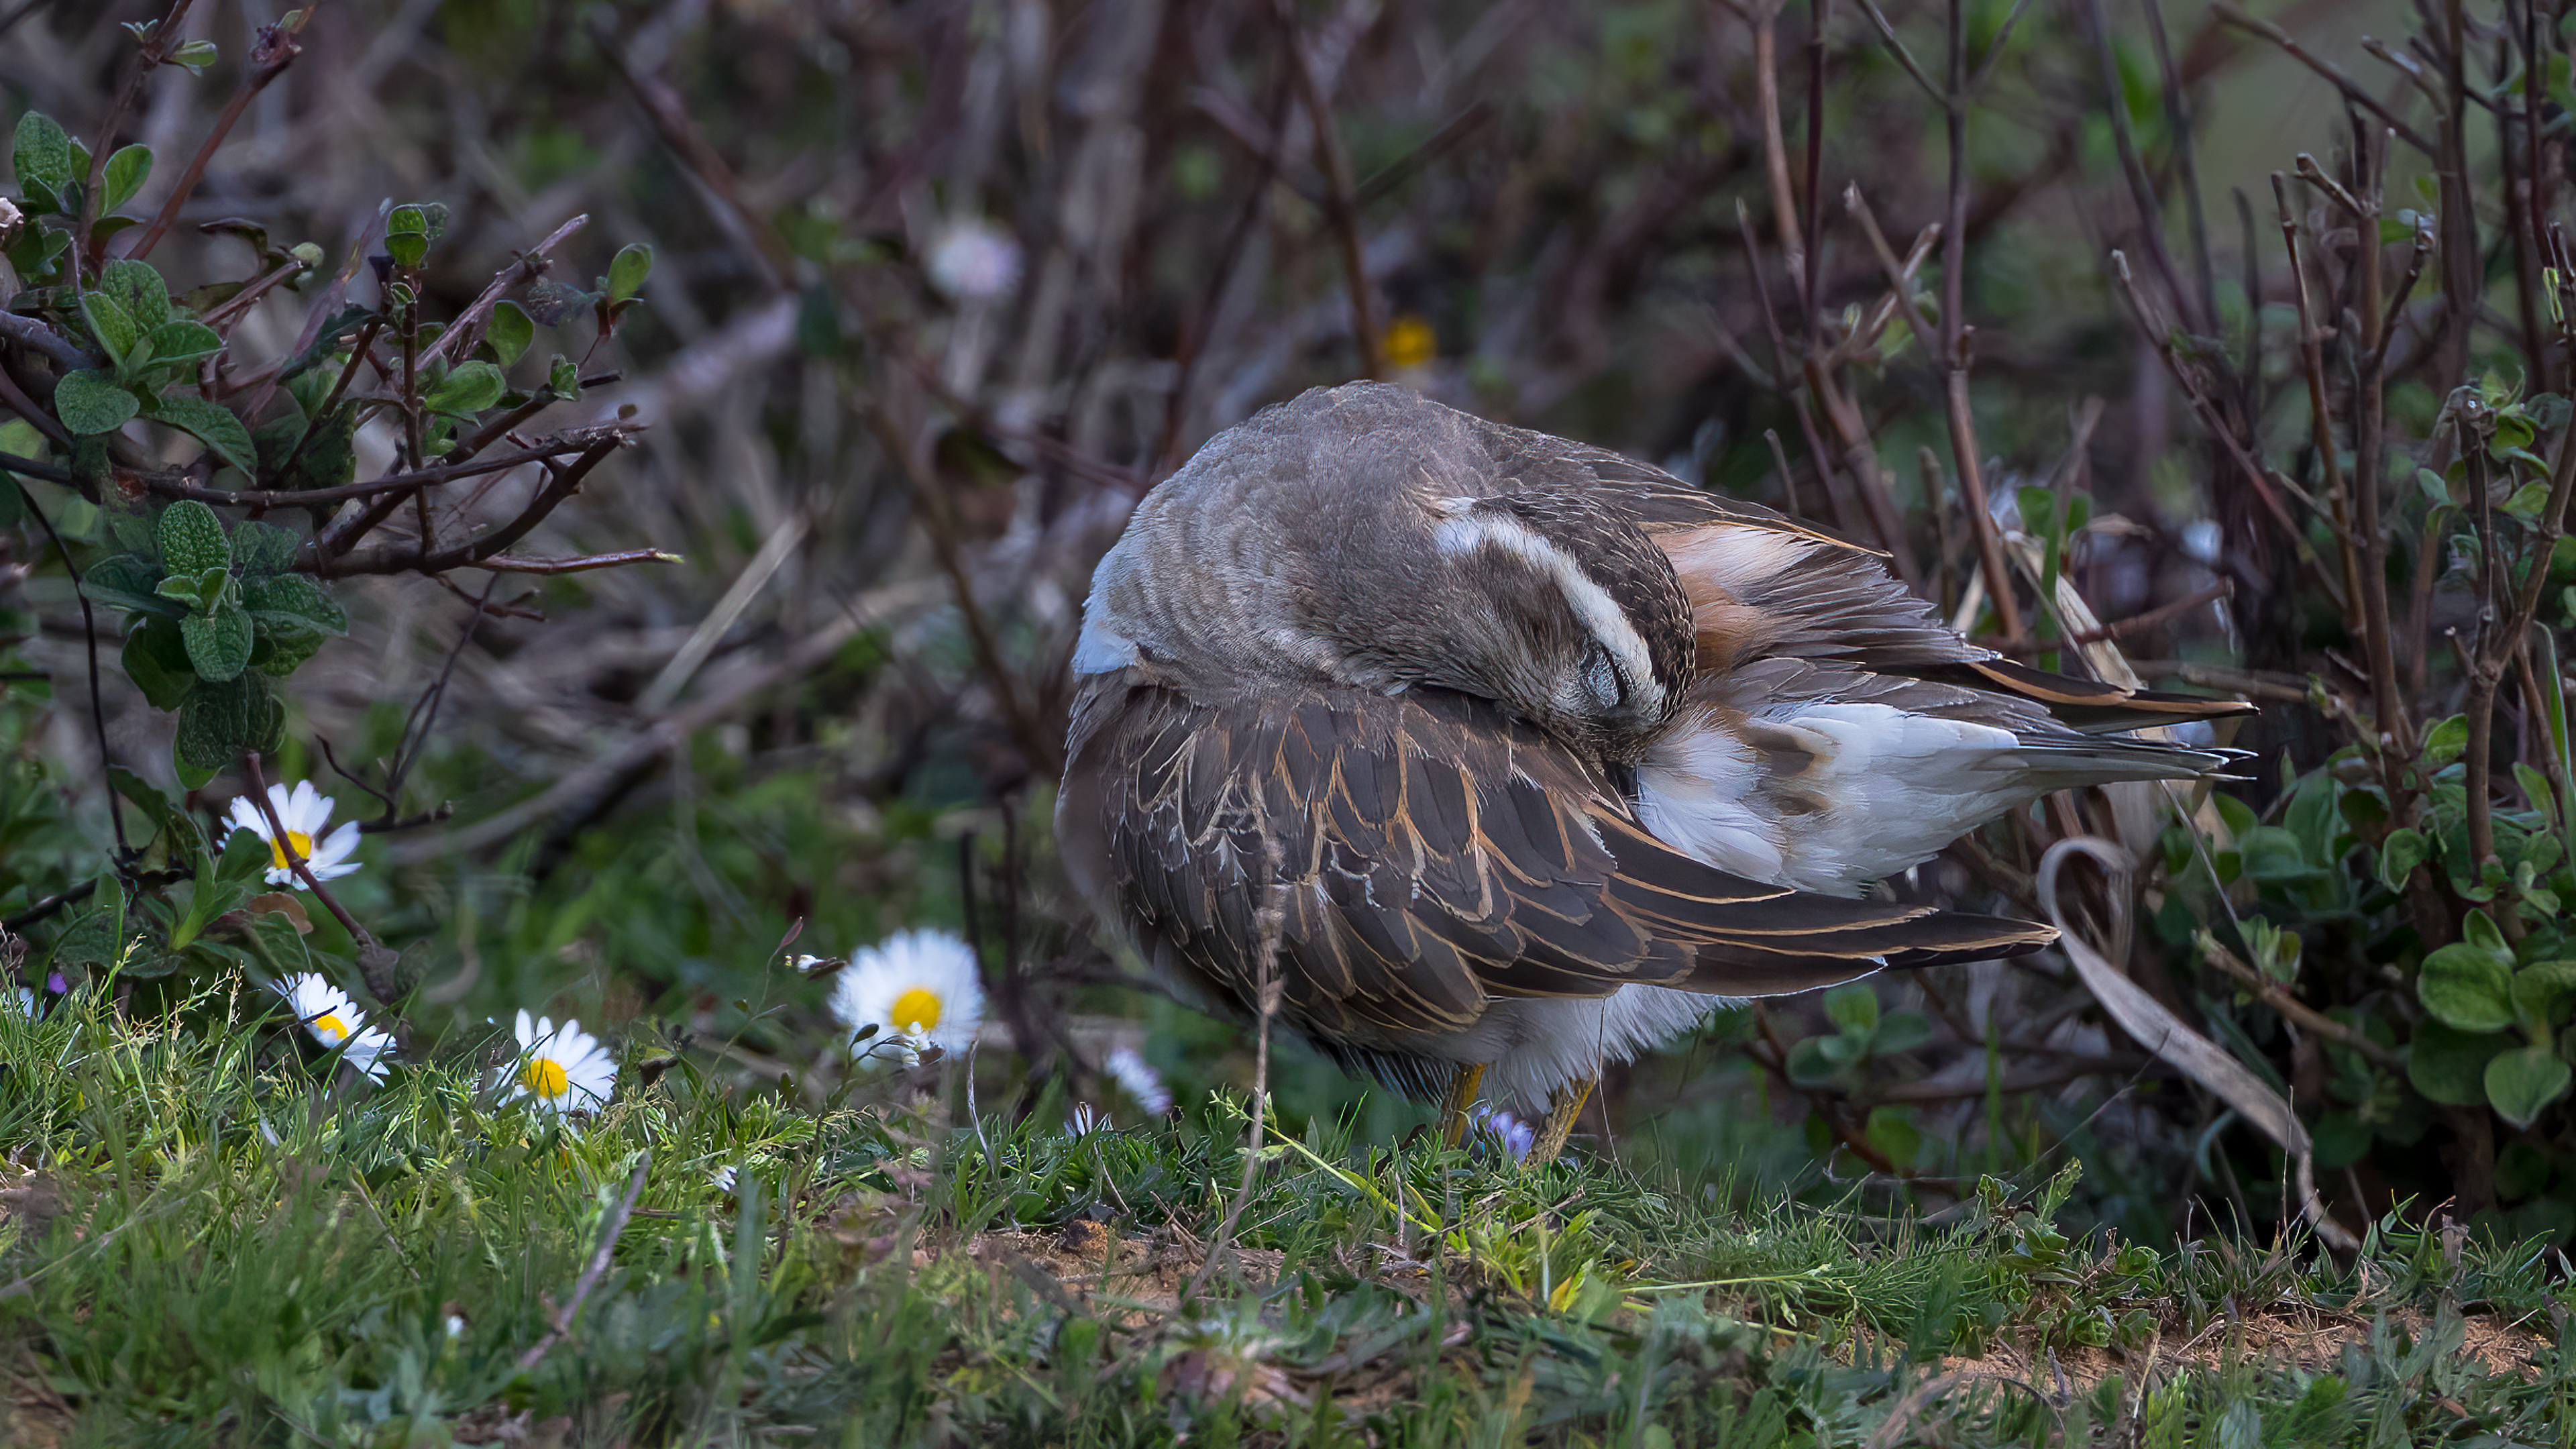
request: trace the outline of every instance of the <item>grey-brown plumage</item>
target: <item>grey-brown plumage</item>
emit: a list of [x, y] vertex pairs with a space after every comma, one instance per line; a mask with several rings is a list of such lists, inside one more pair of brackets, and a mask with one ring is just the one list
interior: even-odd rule
[[[2079, 732], [2119, 717], [2185, 718], [2234, 706], [2123, 691], [2013, 667], [1944, 628], [1869, 555], [1768, 511], [1720, 501], [1617, 454], [1486, 422], [1382, 385], [1311, 391], [1220, 436], [1144, 500], [1096, 574], [1074, 663], [1080, 680], [1056, 825], [1068, 867], [1087, 899], [1176, 988], [1248, 1015], [1256, 1009], [1266, 911], [1276, 914], [1278, 1017], [1341, 1062], [1426, 1098], [1492, 1064], [1499, 1091], [1537, 1101], [1700, 1020], [1715, 1000], [1801, 991], [1896, 966], [2019, 954], [2051, 939], [2046, 926], [1856, 897], [1842, 858], [1858, 840], [1863, 864], [1937, 834], [1915, 860], [2014, 799], [2086, 780], [2191, 777], [2222, 755]], [[1887, 793], [1899, 761], [1914, 796]]]

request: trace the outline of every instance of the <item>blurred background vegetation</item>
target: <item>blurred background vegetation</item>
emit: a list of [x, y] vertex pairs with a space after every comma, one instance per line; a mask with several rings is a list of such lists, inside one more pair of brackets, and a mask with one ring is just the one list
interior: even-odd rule
[[[543, 337], [510, 374], [531, 387], [557, 351], [592, 378], [541, 426], [642, 425], [517, 547], [528, 556], [678, 555], [607, 569], [337, 579], [351, 627], [296, 674], [274, 769], [382, 819], [339, 897], [399, 958], [422, 1043], [548, 1003], [761, 1087], [828, 1094], [822, 991], [786, 963], [941, 924], [976, 941], [995, 997], [975, 1082], [985, 1110], [1142, 1109], [1099, 1075], [1109, 1049], [1136, 1045], [1187, 1097], [1252, 1078], [1245, 1036], [1158, 999], [1107, 952], [1064, 885], [1048, 831], [1072, 640], [1089, 571], [1138, 495], [1215, 432], [1306, 387], [1375, 372], [1483, 414], [1620, 448], [1715, 489], [1815, 516], [1889, 553], [1967, 632], [2043, 662], [2255, 697], [2250, 779], [2222, 802], [2096, 795], [2008, 820], [1898, 888], [2026, 913], [2041, 852], [2073, 833], [2118, 840], [2140, 869], [2083, 882], [2077, 917], [2112, 960], [2297, 1103], [2326, 1211], [2348, 1225], [2445, 1203], [2508, 1231], [2576, 1235], [2576, 1155], [2554, 881], [2566, 880], [2563, 486], [2565, 349], [2549, 248], [2567, 177], [2568, 64], [2555, 0], [2473, 6], [2093, 0], [1769, 4], [1186, 0], [341, 1], [301, 11], [208, 0], [181, 21], [221, 59], [148, 77], [114, 135], [161, 158], [130, 208], [151, 216], [228, 103], [242, 108], [154, 258], [175, 294], [267, 270], [230, 217], [323, 259], [226, 321], [241, 372], [297, 350], [329, 277], [384, 244], [387, 203], [446, 208], [418, 281], [423, 312], [450, 318], [571, 217], [553, 277], [578, 289], [639, 242], [655, 265], [612, 337], [521, 283]], [[1889, 1211], [1959, 1202], [1978, 1174], [2088, 1165], [2076, 1213], [2148, 1239], [2296, 1214], [2271, 1144], [2108, 1022], [2063, 958], [2049, 955], [1772, 1004], [1614, 1077], [1588, 1127], [1597, 1151], [1711, 1198], [1851, 1195]], [[107, 757], [209, 817], [242, 788], [232, 773], [188, 791], [172, 765], [172, 722], [106, 658], [93, 729], [87, 632], [69, 577], [32, 518], [0, 533], [0, 903], [36, 983], [83, 919], [60, 898], [109, 863]], [[158, 4], [33, 0], [0, 7], [0, 96], [94, 141]], [[1287, 1116], [1338, 1113], [1382, 1140], [1425, 1116], [1292, 1051], [1278, 1073]], [[435, 495], [442, 538], [510, 519], [536, 486], [534, 467]], [[26, 485], [85, 560], [113, 549], [93, 478]], [[251, 95], [241, 62], [266, 24], [296, 24], [302, 54]], [[379, 415], [353, 434], [362, 476], [393, 465], [401, 430]], [[2454, 388], [2484, 381], [2481, 446], [2460, 449]], [[2384, 670], [2368, 639], [2371, 570], [2398, 622]], [[2467, 756], [2486, 761], [2492, 841], [2471, 838]], [[381, 813], [330, 762], [379, 782], [406, 764]], [[2491, 743], [2438, 727], [2494, 706]], [[2506, 628], [2532, 579], [2538, 643]], [[2512, 632], [2484, 693], [2471, 656]], [[2373, 491], [2381, 548], [2346, 511]], [[317, 954], [353, 948], [317, 919]]]

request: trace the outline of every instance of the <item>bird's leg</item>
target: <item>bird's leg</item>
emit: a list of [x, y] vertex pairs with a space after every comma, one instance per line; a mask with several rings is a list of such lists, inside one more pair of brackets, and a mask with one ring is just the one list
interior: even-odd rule
[[1455, 1066], [1452, 1082], [1442, 1109], [1442, 1134], [1445, 1145], [1454, 1149], [1462, 1143], [1467, 1128], [1469, 1110], [1475, 1100], [1486, 1065], [1481, 1063], [1460, 1063]]
[[1552, 1161], [1561, 1154], [1573, 1129], [1577, 1117], [1600, 1080], [1597, 1075], [1570, 1082], [1552, 1094], [1547, 1117], [1524, 1162], [1533, 1166]]

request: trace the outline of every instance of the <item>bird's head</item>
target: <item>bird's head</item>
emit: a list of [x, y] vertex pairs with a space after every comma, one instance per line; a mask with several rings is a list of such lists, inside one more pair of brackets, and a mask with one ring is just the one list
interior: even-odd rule
[[1641, 531], [1578, 488], [1539, 486], [1503, 476], [1464, 416], [1421, 404], [1392, 411], [1309, 406], [1355, 390], [1346, 388], [1302, 399], [1215, 439], [1180, 472], [1148, 495], [1095, 575], [1074, 667], [1086, 675], [1138, 664], [1182, 689], [1214, 692], [1275, 682], [1328, 683], [1390, 692], [1414, 686], [1448, 688], [1497, 700], [1567, 742], [1609, 759], [1633, 759], [1674, 718], [1695, 676], [1695, 642], [1688, 605], [1669, 560]]

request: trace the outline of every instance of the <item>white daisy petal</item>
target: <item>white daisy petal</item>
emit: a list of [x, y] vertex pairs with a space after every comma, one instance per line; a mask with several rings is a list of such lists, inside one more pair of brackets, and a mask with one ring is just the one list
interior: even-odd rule
[[306, 1032], [327, 1049], [339, 1049], [343, 1060], [374, 1082], [384, 1081], [393, 1044], [390, 1034], [369, 1025], [363, 1012], [340, 989], [319, 973], [305, 972], [274, 982], [275, 989], [285, 996]]
[[606, 1104], [613, 1093], [616, 1074], [616, 1059], [572, 1017], [557, 1025], [544, 1016], [532, 1019], [523, 1008], [517, 1013], [515, 1025], [520, 1051], [511, 1084], [511, 1095], [550, 1111], [587, 1110]]
[[980, 969], [971, 947], [955, 934], [928, 929], [901, 933], [854, 955], [836, 979], [831, 1009], [843, 1027], [853, 1034], [871, 1025], [877, 1029], [874, 1039], [916, 1048], [933, 1045], [948, 1053], [961, 1053], [974, 1043], [985, 1009]]
[[327, 880], [350, 874], [360, 867], [351, 859], [360, 838], [356, 822], [347, 822], [324, 838], [324, 830], [336, 805], [332, 798], [318, 793], [309, 781], [298, 781], [291, 789], [283, 784], [269, 786], [267, 800], [287, 838], [282, 844], [257, 803], [245, 797], [233, 800], [228, 820], [234, 830], [249, 830], [269, 846], [273, 863], [263, 874], [268, 884], [302, 888], [303, 880], [293, 868], [289, 853], [303, 857], [316, 880]]

